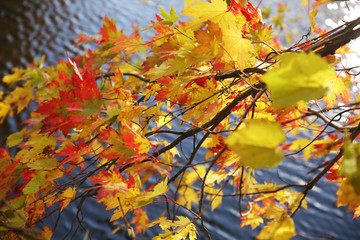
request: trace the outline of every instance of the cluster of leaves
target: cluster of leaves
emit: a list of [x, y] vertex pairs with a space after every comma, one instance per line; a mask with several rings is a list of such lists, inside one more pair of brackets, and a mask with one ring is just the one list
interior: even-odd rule
[[[9, 237], [50, 239], [54, 226], [33, 232], [33, 227], [55, 212], [60, 213], [71, 203], [80, 198], [76, 215], [80, 214], [84, 199], [94, 197], [112, 213], [111, 221], [122, 219], [130, 235], [145, 234], [148, 228], [159, 227], [164, 231], [153, 239], [197, 239], [197, 229], [203, 229], [211, 239], [203, 217], [204, 212], [221, 207], [223, 197], [231, 196], [247, 203], [247, 209], [240, 208], [241, 226], [261, 227], [257, 239], [289, 239], [296, 234], [292, 217], [302, 205], [305, 209], [307, 192], [324, 176], [339, 184], [338, 205], [348, 205], [356, 217], [360, 216], [359, 161], [360, 149], [357, 143], [353, 143], [360, 131], [358, 118], [359, 96], [350, 94], [349, 88], [356, 83], [347, 69], [339, 69], [339, 55], [320, 55], [313, 46], [329, 39], [330, 34], [314, 28], [321, 36], [283, 50], [272, 34], [272, 27], [265, 24], [259, 11], [249, 1], [219, 0], [205, 1], [185, 0], [185, 9], [180, 13], [191, 19], [183, 23], [173, 8], [169, 13], [160, 8], [161, 15], [145, 29], [155, 32], [150, 40], [144, 41], [137, 30], [129, 37], [118, 29], [114, 21], [106, 17], [98, 35], [91, 36], [83, 34], [76, 37], [78, 46], [94, 42], [98, 47], [94, 50], [87, 50], [76, 58], [58, 62], [57, 66], [42, 68], [42, 61], [35, 62], [26, 69], [16, 69], [2, 80], [13, 90], [1, 94], [0, 120], [20, 112], [30, 104], [34, 107], [22, 130], [9, 136], [7, 140], [7, 148], [17, 147], [16, 155], [12, 156], [6, 148], [0, 148], [0, 235]], [[337, 155], [319, 167], [323, 170], [305, 184], [257, 183], [256, 169], [277, 167], [286, 156], [306, 160], [333, 154]], [[147, 208], [155, 202], [164, 204], [164, 211], [158, 216], [147, 216]], [[223, 189], [232, 184], [234, 193], [225, 195]], [[182, 143], [191, 147], [190, 155], [183, 152]], [[175, 206], [189, 213], [185, 216], [178, 215]], [[340, 123], [336, 122], [345, 112], [347, 118]], [[300, 192], [293, 191], [292, 187], [303, 188]], [[304, 131], [313, 138], [303, 138]]]

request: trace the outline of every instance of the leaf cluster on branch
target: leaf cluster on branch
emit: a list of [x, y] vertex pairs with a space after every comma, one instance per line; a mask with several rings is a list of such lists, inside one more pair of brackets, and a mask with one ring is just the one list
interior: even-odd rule
[[[77, 204], [74, 219], [84, 231], [82, 207], [86, 199], [94, 198], [111, 212], [110, 222], [114, 221], [134, 239], [139, 235], [146, 235], [149, 228], [156, 228], [158, 233], [153, 239], [197, 239], [199, 229], [211, 240], [204, 213], [221, 207], [223, 199], [229, 197], [238, 199], [241, 225], [261, 229], [256, 239], [289, 239], [296, 235], [296, 227], [292, 217], [302, 207], [307, 209], [306, 196], [323, 176], [339, 185], [337, 206], [348, 205], [357, 218], [360, 214], [360, 145], [356, 142], [360, 131], [359, 111], [360, 107], [359, 96], [349, 90], [357, 84], [350, 68], [341, 68], [341, 54], [347, 54], [346, 44], [360, 35], [360, 17], [328, 32], [312, 27], [318, 36], [285, 49], [277, 42], [270, 25], [265, 24], [259, 11], [248, 1], [221, 0], [203, 1], [185, 0], [185, 9], [180, 13], [190, 19], [182, 22], [173, 8], [168, 12], [160, 8], [160, 15], [145, 29], [154, 32], [150, 40], [144, 40], [136, 29], [128, 36], [118, 29], [114, 21], [106, 16], [98, 35], [79, 34], [75, 39], [78, 46], [96, 42], [96, 50], [87, 50], [73, 59], [69, 57], [53, 67], [43, 67], [43, 60], [34, 61], [27, 69], [14, 69], [14, 73], [3, 78], [9, 89], [0, 95], [0, 122], [32, 105], [29, 118], [23, 122], [24, 128], [7, 137], [7, 148], [0, 148], [0, 237], [50, 239], [61, 218], [63, 210], [72, 204]], [[308, 169], [311, 179], [302, 184], [294, 183], [257, 182], [257, 170], [265, 168], [274, 168], [281, 164], [285, 157], [297, 161], [321, 158], [323, 163], [316, 169]], [[56, 215], [55, 225], [34, 231], [44, 219]], [[148, 215], [148, 210], [154, 205], [163, 207], [158, 216]], [[8, 149], [14, 147], [18, 150], [12, 156]]]

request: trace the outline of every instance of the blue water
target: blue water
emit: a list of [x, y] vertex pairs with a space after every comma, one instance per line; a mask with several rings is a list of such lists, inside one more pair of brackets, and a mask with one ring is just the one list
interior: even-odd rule
[[[174, 0], [149, 1], [141, 5], [139, 0], [130, 1], [122, 0], [109, 0], [105, 1], [95, 0], [58, 0], [54, 1], [28, 0], [0, 0], [0, 7], [0, 75], [8, 73], [13, 66], [25, 66], [35, 57], [47, 56], [46, 65], [54, 65], [59, 60], [64, 59], [67, 51], [71, 57], [82, 51], [73, 47], [71, 39], [80, 33], [85, 32], [91, 34], [97, 33], [105, 14], [115, 19], [119, 27], [124, 29], [126, 33], [131, 33], [130, 20], [141, 27], [146, 26], [154, 16], [154, 12], [158, 13], [157, 4], [161, 5], [165, 10], [169, 10], [172, 5], [178, 10], [183, 8], [183, 2]], [[296, 231], [308, 236], [297, 236], [293, 239], [328, 239], [324, 234], [331, 236], [335, 239], [360, 239], [360, 220], [352, 220], [352, 215], [346, 213], [346, 208], [338, 208], [334, 207], [336, 200], [336, 184], [324, 184], [325, 180], [323, 178], [308, 195], [308, 210], [302, 210], [295, 215]], [[248, 227], [240, 228], [240, 220], [237, 199], [229, 198], [224, 198], [221, 209], [206, 214], [207, 227], [214, 239], [250, 239], [258, 234], [257, 230], [253, 231]], [[106, 221], [111, 215], [93, 199], [88, 199], [83, 206], [84, 225], [94, 239], [127, 239], [125, 231], [121, 231], [114, 235], [110, 233], [115, 227]], [[263, 180], [277, 179], [278, 172], [284, 181], [294, 183], [304, 183], [304, 180], [309, 180], [314, 175], [306, 174], [307, 170], [318, 165], [326, 159], [321, 159], [306, 163], [301, 161], [295, 162], [287, 158], [279, 168], [272, 171], [258, 171], [259, 176]], [[62, 239], [71, 227], [73, 218], [77, 210], [75, 205], [63, 211], [57, 230], [54, 235], [53, 239]], [[8, 119], [0, 129], [1, 136], [5, 136], [18, 128], [18, 124], [25, 116], [21, 116], [16, 119]], [[164, 205], [159, 203], [149, 209], [152, 214], [157, 215], [164, 210]], [[335, 11], [328, 10], [321, 16], [325, 22], [327, 15], [334, 16]], [[80, 229], [74, 239], [83, 239], [86, 232]], [[295, 13], [287, 13], [291, 17], [305, 13], [300, 10]], [[306, 22], [300, 29], [300, 35], [306, 33]], [[275, 1], [263, 1], [264, 5], [272, 6]], [[207, 239], [201, 231], [199, 239]], [[147, 239], [154, 234], [150, 232], [143, 239]], [[53, 219], [49, 217], [48, 224], [52, 223]], [[288, 1], [292, 4], [296, 1]], [[71, 235], [65, 238], [69, 239]]]

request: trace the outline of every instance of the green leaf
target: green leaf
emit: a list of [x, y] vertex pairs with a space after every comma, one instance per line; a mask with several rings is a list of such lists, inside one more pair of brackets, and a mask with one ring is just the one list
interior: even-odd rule
[[323, 96], [327, 93], [330, 80], [336, 77], [335, 72], [329, 68], [327, 62], [317, 55], [313, 53], [308, 54], [304, 53], [300, 53], [298, 54], [288, 54], [281, 57], [280, 56], [281, 64], [280, 68], [274, 69], [270, 71], [263, 76], [263, 80], [267, 85], [270, 91], [273, 102], [272, 106], [277, 107], [285, 107], [296, 103], [302, 100], [307, 101], [319, 98]]
[[236, 153], [240, 156], [240, 160], [242, 165], [255, 168], [270, 168], [279, 165], [283, 158], [283, 154], [278, 148], [277, 150], [278, 145], [286, 140], [285, 134], [284, 134], [279, 123], [262, 120], [246, 120], [241, 126], [241, 127], [228, 137], [226, 141], [227, 145]]
[[30, 194], [39, 192], [40, 186], [44, 185], [46, 181], [45, 182], [45, 177], [47, 173], [46, 171], [39, 171], [36, 176], [31, 179], [24, 188], [23, 191], [24, 194]]

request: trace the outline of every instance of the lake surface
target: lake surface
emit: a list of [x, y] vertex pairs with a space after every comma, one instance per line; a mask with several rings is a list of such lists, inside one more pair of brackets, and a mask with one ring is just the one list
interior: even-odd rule
[[[116, 20], [119, 28], [123, 28], [127, 34], [131, 32], [130, 21], [142, 27], [146, 26], [158, 11], [157, 4], [168, 11], [172, 5], [179, 10], [183, 8], [183, 0], [172, 0], [149, 1], [140, 5], [141, 0], [109, 0], [105, 1], [95, 0], [0, 0], [0, 77], [10, 72], [12, 67], [26, 66], [34, 57], [39, 58], [43, 55], [47, 56], [46, 65], [54, 65], [59, 60], [65, 59], [66, 51], [70, 56], [74, 56], [82, 50], [73, 48], [71, 39], [82, 32], [93, 34], [98, 32], [105, 14]], [[325, 184], [324, 178], [311, 192], [308, 197], [308, 210], [303, 210], [295, 215], [296, 231], [308, 235], [295, 237], [294, 239], [329, 239], [329, 235], [336, 239], [360, 239], [360, 220], [352, 220], [352, 215], [346, 213], [346, 208], [335, 208], [336, 196], [335, 197], [336, 185], [332, 184]], [[237, 199], [223, 199], [223, 207], [213, 213], [204, 215], [208, 222], [208, 227], [214, 239], [249, 239], [259, 233], [248, 228], [239, 228], [240, 222], [237, 204]], [[91, 198], [86, 203], [83, 210], [84, 214], [84, 224], [94, 239], [127, 239], [125, 233], [109, 234], [115, 228], [106, 222], [106, 217], [111, 216]], [[287, 182], [300, 183], [312, 178], [312, 175], [306, 175], [306, 169], [316, 166], [326, 159], [304, 163], [295, 162], [290, 159], [286, 159], [279, 169], [282, 179]], [[57, 230], [54, 235], [53, 239], [62, 239], [71, 227], [76, 208], [72, 207], [65, 210]], [[0, 146], [4, 144], [4, 137], [17, 129], [21, 120], [25, 118], [25, 114], [14, 119], [7, 119], [0, 128]], [[323, 22], [329, 25], [336, 25], [340, 18], [336, 19], [334, 13], [339, 12], [333, 3], [329, 10], [321, 15]], [[277, 177], [277, 170], [258, 172], [263, 180], [269, 180]], [[85, 235], [85, 231], [80, 231], [73, 239], [82, 239]], [[306, 22], [300, 30], [300, 35], [306, 33]], [[266, 5], [272, 5], [277, 1], [262, 1]], [[155, 207], [151, 208], [152, 212], [164, 211]], [[295, 14], [306, 14], [306, 11], [301, 11]], [[202, 233], [198, 239], [206, 239]], [[359, 64], [358, 57], [356, 63]], [[332, 20], [327, 19], [331, 16]]]

